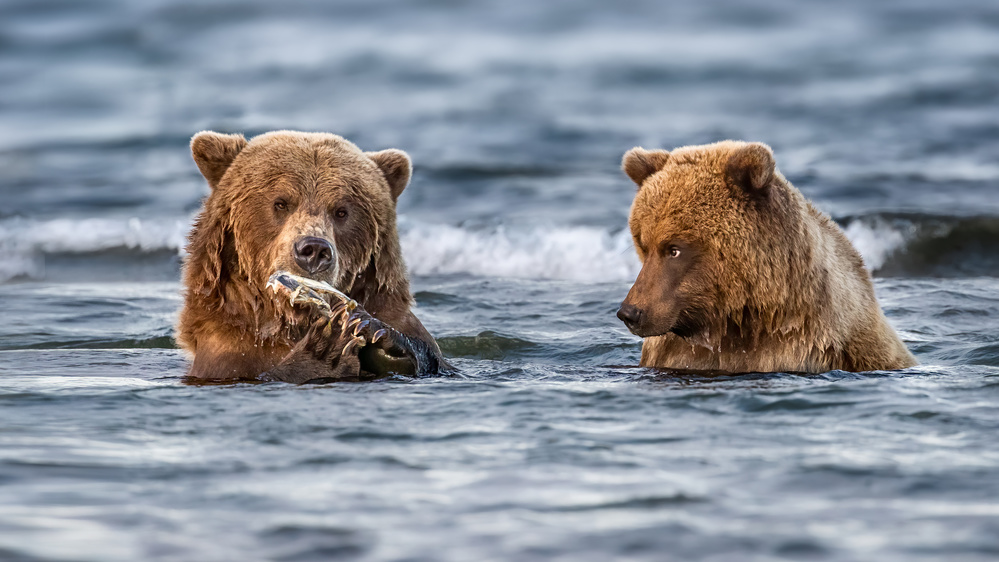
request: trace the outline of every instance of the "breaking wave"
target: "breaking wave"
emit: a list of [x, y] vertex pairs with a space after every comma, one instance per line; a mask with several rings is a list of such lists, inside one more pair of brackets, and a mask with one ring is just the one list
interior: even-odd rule
[[[149, 254], [176, 255], [181, 252], [191, 223], [189, 219], [90, 218], [78, 219], [61, 218], [48, 220], [37, 220], [15, 217], [0, 220], [0, 282], [16, 279], [45, 279], [48, 265], [59, 266], [60, 257], [84, 256], [94, 258], [94, 268], [102, 267], [101, 254]], [[128, 278], [127, 272], [122, 272], [122, 278]]]
[[627, 230], [612, 231], [597, 227], [571, 226], [544, 226], [509, 228], [502, 226], [481, 230], [475, 230], [445, 225], [416, 224], [404, 229], [401, 241], [409, 269], [416, 275], [459, 273], [495, 277], [510, 277], [601, 282], [634, 279], [639, 269], [639, 261], [633, 249], [630, 235]]
[[[401, 243], [411, 272], [415, 275], [461, 274], [480, 276], [601, 282], [632, 281], [640, 267], [627, 230], [593, 226], [533, 225], [474, 227], [424, 223], [403, 218], [400, 222]], [[15, 217], [0, 220], [0, 282], [21, 279], [131, 278], [139, 268], [149, 269], [151, 262], [161, 263], [160, 276], [174, 279], [191, 222], [190, 217], [154, 220], [100, 218], [33, 220]], [[841, 218], [840, 223], [875, 275], [955, 277], [984, 275], [999, 276], [999, 217], [962, 217], [885, 213]]]
[[847, 235], [864, 257], [869, 268], [878, 276], [941, 277], [999, 276], [999, 217], [988, 216], [955, 217], [918, 214], [887, 213], [843, 218], [841, 222]]

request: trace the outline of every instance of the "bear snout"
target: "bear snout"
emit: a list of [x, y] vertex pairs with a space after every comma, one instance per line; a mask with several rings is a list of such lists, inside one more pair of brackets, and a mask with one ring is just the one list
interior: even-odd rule
[[624, 302], [620, 307], [617, 313], [617, 316], [634, 334], [642, 319], [643, 311], [634, 305]]
[[335, 251], [332, 244], [327, 240], [313, 236], [301, 237], [296, 241], [293, 247], [293, 253], [296, 263], [304, 270], [312, 275], [324, 272], [330, 269], [334, 265]]

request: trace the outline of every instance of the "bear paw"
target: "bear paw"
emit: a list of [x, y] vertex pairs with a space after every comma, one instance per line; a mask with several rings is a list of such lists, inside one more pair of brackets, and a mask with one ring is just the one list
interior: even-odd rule
[[416, 374], [420, 371], [419, 350], [415, 348], [413, 341], [390, 326], [373, 317], [354, 300], [327, 284], [281, 271], [271, 276], [266, 285], [275, 292], [288, 294], [291, 304], [311, 306], [320, 312], [320, 318], [315, 321], [306, 335], [280, 364], [261, 376], [260, 380], [278, 380], [297, 383], [312, 382], [327, 382], [333, 380], [362, 380], [395, 374]]

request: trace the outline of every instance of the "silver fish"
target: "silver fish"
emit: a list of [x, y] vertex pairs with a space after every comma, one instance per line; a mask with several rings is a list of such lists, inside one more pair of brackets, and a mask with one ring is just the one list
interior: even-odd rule
[[359, 304], [342, 292], [327, 283], [299, 276], [286, 271], [277, 271], [269, 277], [266, 287], [277, 293], [284, 291], [289, 294], [291, 304], [305, 304], [315, 306], [324, 313], [326, 317], [331, 318], [333, 314], [330, 298], [335, 299], [343, 303], [348, 313], [353, 311]]

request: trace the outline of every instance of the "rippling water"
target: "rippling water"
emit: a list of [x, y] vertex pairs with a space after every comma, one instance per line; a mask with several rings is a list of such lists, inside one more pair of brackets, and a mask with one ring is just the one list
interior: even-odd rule
[[[999, 557], [999, 86], [999, 7], [989, 2], [698, 2], [243, 2], [47, 0], [0, 2], [0, 442], [0, 559], [25, 560], [780, 560], [990, 560]], [[274, 384], [190, 388], [181, 384], [187, 360], [171, 341], [179, 300], [178, 267], [187, 230], [206, 189], [186, 149], [191, 134], [204, 128], [253, 134], [279, 128], [334, 131], [370, 150], [401, 147], [415, 159], [415, 179], [400, 200], [400, 229], [421, 318], [461, 371], [455, 377], [304, 387]], [[640, 344], [613, 315], [639, 268], [625, 226], [634, 186], [617, 170], [621, 154], [631, 146], [672, 147], [726, 138], [769, 142], [785, 175], [841, 224], [865, 257], [887, 315], [922, 364], [908, 371], [862, 374], [708, 376], [637, 369]]]

